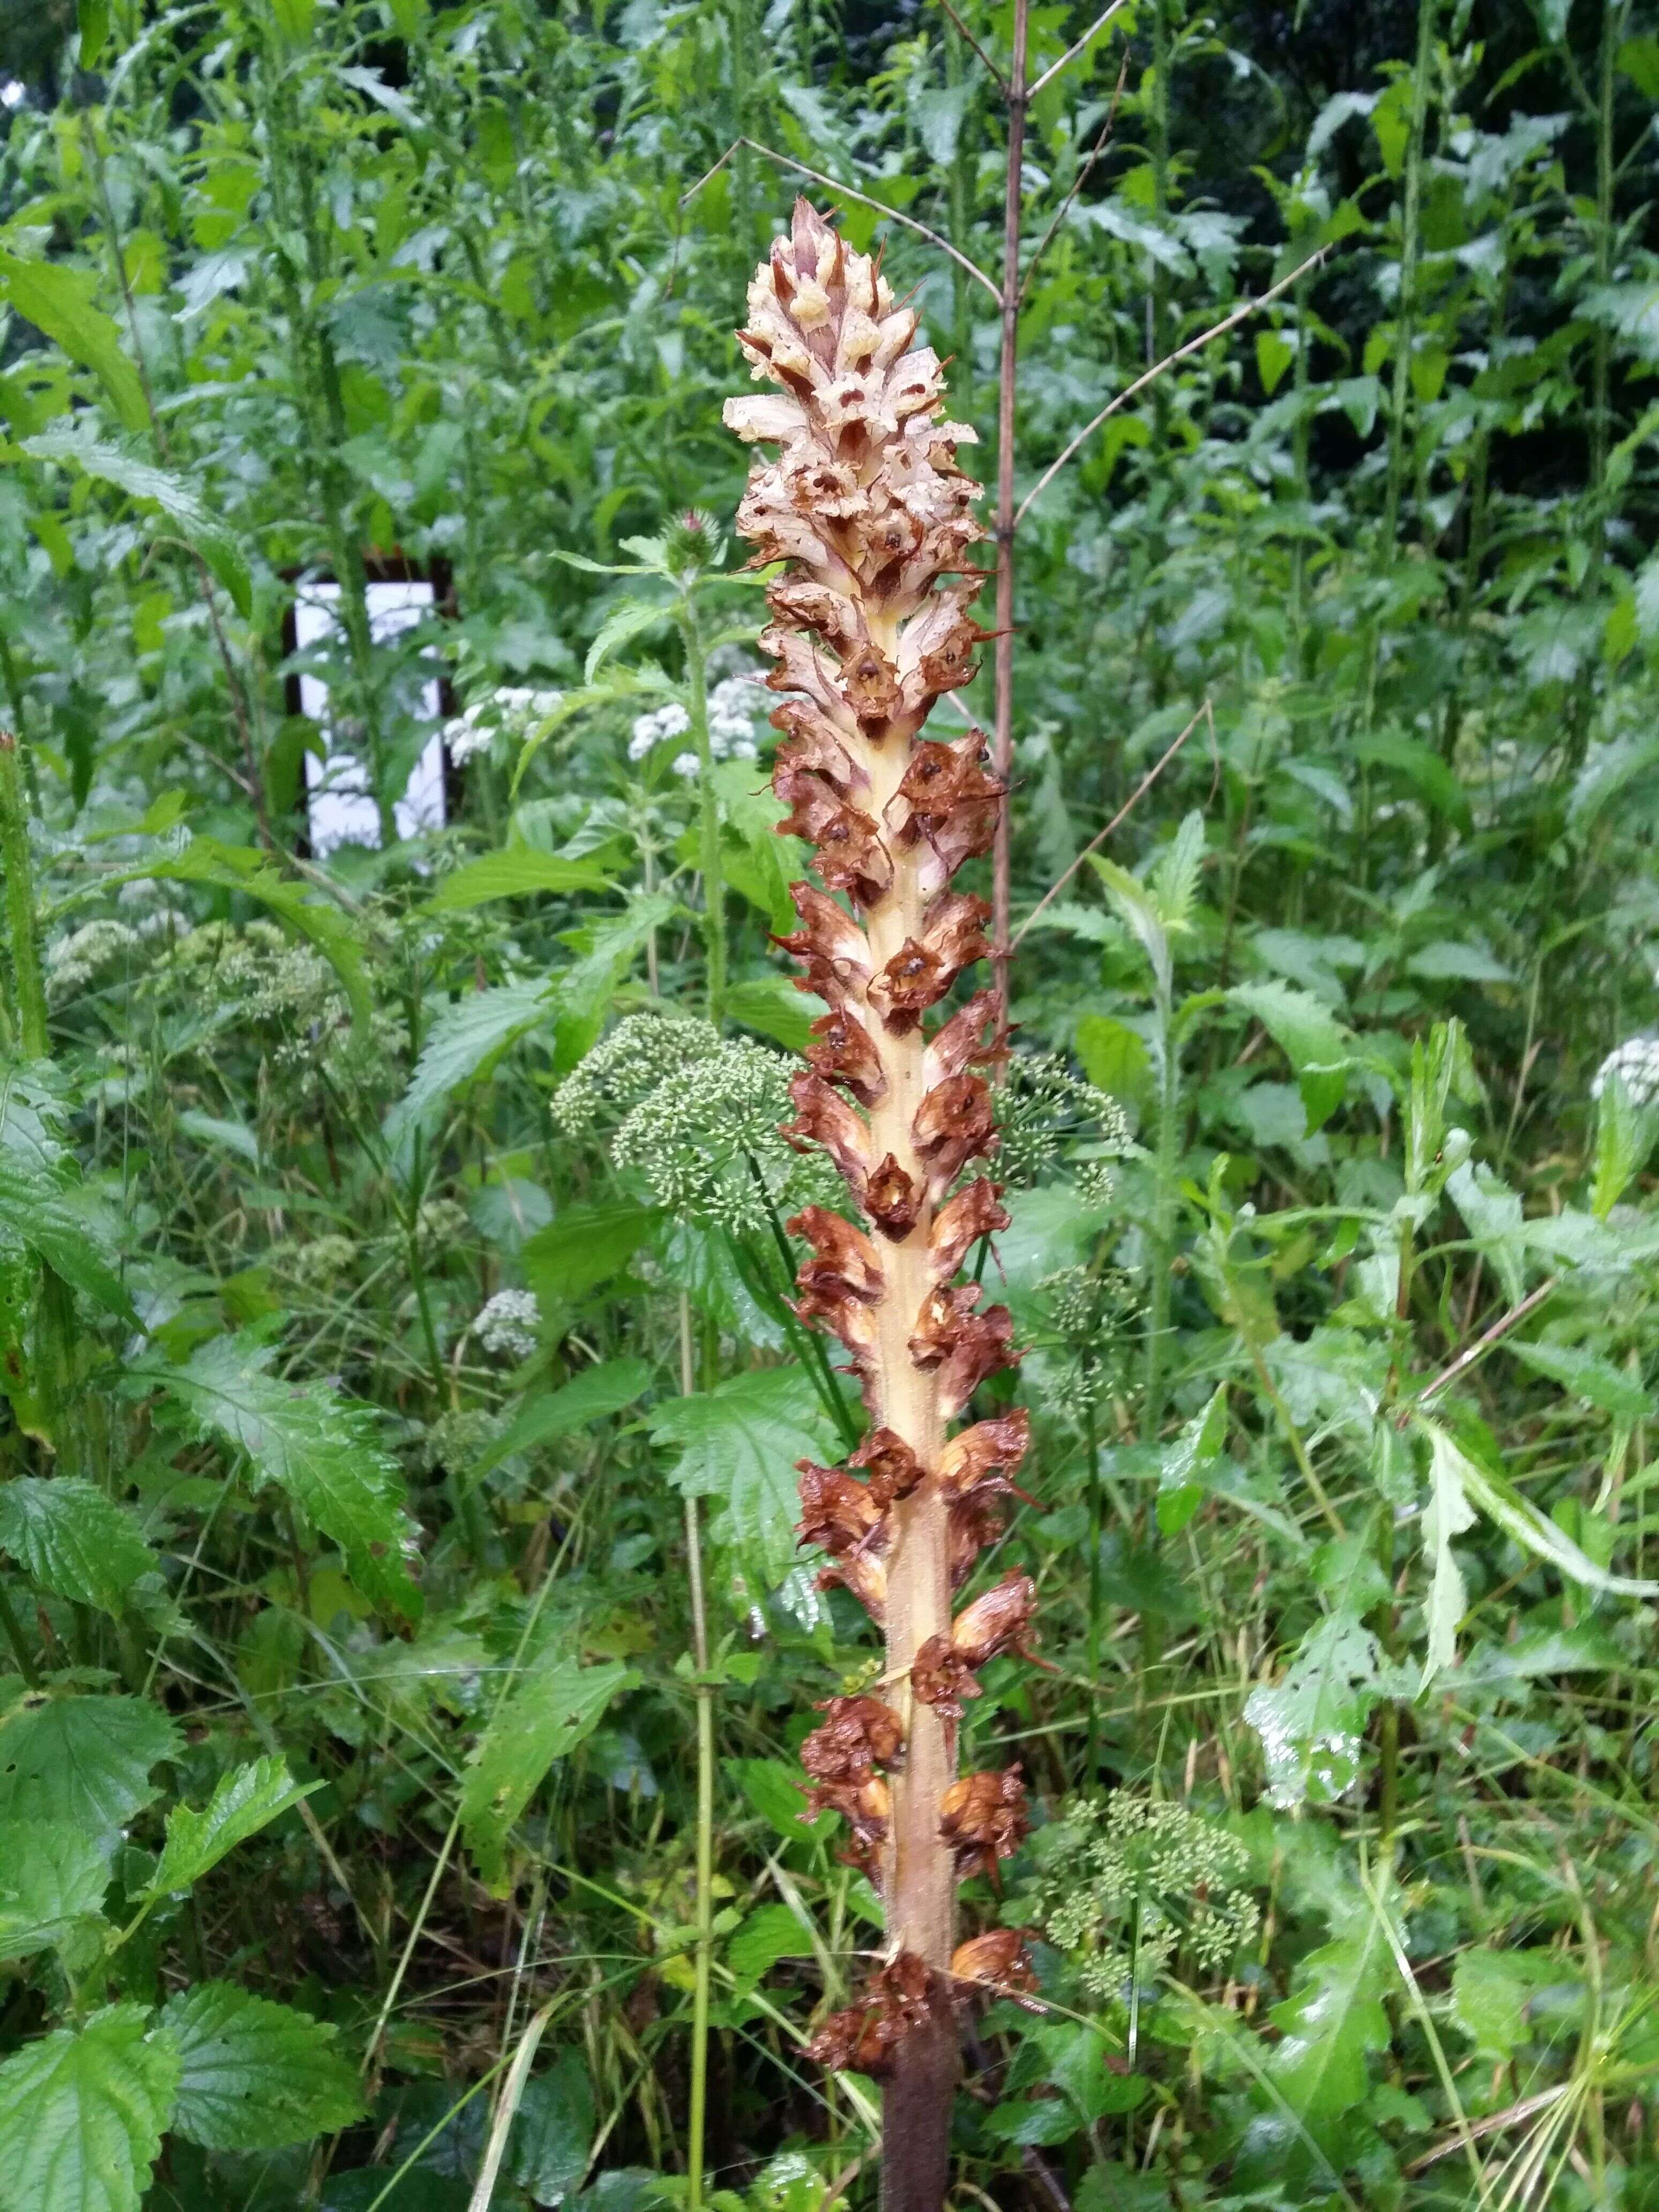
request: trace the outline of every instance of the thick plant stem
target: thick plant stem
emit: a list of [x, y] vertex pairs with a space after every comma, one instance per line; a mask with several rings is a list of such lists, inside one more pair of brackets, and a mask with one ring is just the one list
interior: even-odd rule
[[[1027, 1448], [1028, 1417], [1018, 1408], [950, 1435], [981, 1381], [1011, 1361], [1012, 1321], [1005, 1307], [977, 1313], [981, 1285], [957, 1278], [988, 1236], [1009, 1224], [996, 1185], [983, 1176], [955, 1188], [961, 1170], [995, 1146], [989, 1085], [975, 1066], [994, 1054], [1000, 994], [982, 989], [929, 1034], [922, 1018], [987, 951], [987, 902], [949, 888], [960, 864], [993, 848], [1006, 787], [984, 771], [982, 732], [951, 743], [921, 737], [933, 701], [970, 678], [975, 644], [973, 484], [955, 461], [963, 428], [944, 420], [941, 368], [876, 270], [803, 202], [750, 287], [744, 354], [786, 396], [728, 402], [729, 427], [783, 449], [778, 463], [757, 462], [738, 521], [761, 559], [794, 564], [769, 586], [780, 730], [773, 789], [790, 810], [780, 828], [815, 845], [819, 880], [792, 887], [802, 927], [784, 942], [831, 1012], [813, 1024], [808, 1067], [793, 1079], [792, 1141], [823, 1147], [845, 1181], [858, 1218], [813, 1204], [789, 1224], [811, 1248], [798, 1273], [799, 1313], [841, 1339], [860, 1381], [872, 1425], [843, 1469], [801, 1464], [802, 1535], [832, 1555], [825, 1577], [851, 1589], [886, 1633], [882, 1694], [833, 1698], [800, 1748], [814, 1811], [827, 1806], [848, 1823], [851, 1860], [881, 1882], [886, 1954], [859, 2002], [822, 2024], [810, 2047], [820, 2062], [884, 2081], [883, 2212], [939, 2212], [949, 2177], [957, 1984], [1032, 1987], [1013, 1930], [955, 1943], [957, 1881], [1012, 1852], [1024, 1826], [1019, 1769], [956, 1777], [957, 1725], [978, 1665], [1020, 1643], [1036, 1593], [1029, 1577], [1011, 1574], [952, 1619], [951, 1592], [1002, 1525], [993, 1509]], [[1012, 420], [1005, 410], [1001, 507], [1012, 523]], [[1018, 81], [1023, 87], [1025, 0], [1018, 0]]]
[[[1027, 112], [1029, 0], [1015, 0], [1012, 52], [1008, 84], [998, 418], [998, 465], [996, 532], [994, 769], [1005, 787], [1012, 778], [1013, 741], [1014, 553], [1016, 528], [1015, 457], [1023, 168]], [[1012, 853], [1009, 817], [1006, 807], [1000, 815], [993, 857], [993, 954], [1004, 1024], [1006, 1017], [1006, 965], [1011, 951]]]
[[1170, 1323], [1179, 1157], [1180, 1067], [1172, 1006], [1165, 1000], [1158, 1006], [1160, 1069], [1158, 1135], [1154, 1155], [1151, 1240], [1151, 1273], [1146, 1340], [1146, 1392], [1143, 1432], [1145, 1441], [1156, 1442], [1162, 1426], [1166, 1391], [1164, 1353]]

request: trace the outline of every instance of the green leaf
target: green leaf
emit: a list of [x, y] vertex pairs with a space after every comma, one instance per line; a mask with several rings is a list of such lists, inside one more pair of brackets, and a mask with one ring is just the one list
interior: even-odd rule
[[1260, 1022], [1291, 1061], [1301, 1090], [1309, 1135], [1318, 1130], [1342, 1101], [1350, 1060], [1346, 1032], [1322, 1002], [1311, 994], [1276, 980], [1236, 987], [1226, 994], [1229, 1001]]
[[1458, 1455], [1448, 1449], [1449, 1440], [1437, 1430], [1431, 1437], [1430, 1502], [1423, 1516], [1424, 1545], [1433, 1563], [1431, 1588], [1426, 1610], [1427, 1650], [1423, 1680], [1425, 1686], [1438, 1672], [1456, 1663], [1455, 1635], [1467, 1606], [1466, 1585], [1451, 1549], [1451, 1539], [1475, 1525], [1476, 1516], [1465, 1497]]
[[580, 2185], [591, 2159], [595, 2124], [593, 2092], [586, 2064], [579, 2051], [567, 2050], [545, 2070], [536, 2075], [526, 2084], [508, 2138], [505, 2163], [507, 2176], [539, 2207], [558, 2206]]
[[663, 1218], [660, 1210], [624, 1201], [578, 1203], [565, 1208], [556, 1219], [526, 1240], [519, 1256], [526, 1281], [545, 1310], [578, 1302], [588, 1291], [620, 1273]]
[[542, 893], [565, 893], [609, 889], [614, 879], [592, 860], [564, 859], [527, 845], [514, 845], [467, 863], [443, 878], [429, 904], [432, 913], [465, 911], [499, 899]]
[[110, 1878], [108, 1856], [95, 1839], [60, 1821], [7, 1820], [0, 1823], [0, 1960], [21, 1958], [58, 1944], [75, 1934], [83, 1922], [99, 1917]]
[[1478, 1947], [1460, 1950], [1452, 1966], [1451, 2016], [1482, 2054], [1506, 2063], [1528, 2038], [1528, 2005], [1541, 1990], [1553, 1986], [1577, 1986], [1580, 1978], [1559, 1954], [1544, 1949], [1498, 1950]]
[[271, 1754], [234, 1770], [221, 1778], [207, 1806], [198, 1813], [181, 1802], [168, 1812], [163, 1850], [145, 1893], [154, 1898], [187, 1891], [238, 1844], [254, 1835], [322, 1784], [301, 1787], [290, 1778], [284, 1757]]
[[1364, 1729], [1372, 1709], [1381, 1698], [1410, 1691], [1403, 1671], [1388, 1663], [1376, 1639], [1352, 1613], [1345, 1609], [1322, 1619], [1305, 1636], [1291, 1664], [1278, 1684], [1253, 1690], [1245, 1705], [1245, 1718], [1261, 1738], [1267, 1766], [1269, 1799], [1278, 1806], [1336, 1802], [1358, 1779]]
[[142, 2006], [127, 2004], [99, 2011], [78, 2030], [60, 2030], [24, 2046], [0, 2066], [0, 2164], [8, 2203], [20, 2212], [137, 2212], [168, 2121], [179, 2072], [178, 2056], [165, 2036], [147, 2034], [148, 2013]]
[[1097, 1013], [1085, 1013], [1079, 1018], [1074, 1035], [1076, 1054], [1090, 1081], [1103, 1091], [1125, 1103], [1144, 1109], [1152, 1096], [1153, 1078], [1148, 1050], [1143, 1038], [1121, 1019]]
[[335, 2047], [337, 2029], [289, 2007], [258, 1997], [227, 1983], [209, 1981], [174, 1996], [160, 2015], [160, 2030], [179, 2055], [179, 2070], [173, 2128], [188, 2140], [215, 2151], [274, 2150], [351, 2125], [365, 2111], [357, 2068]]
[[1145, 885], [1118, 864], [1093, 853], [1088, 856], [1091, 866], [1102, 878], [1115, 911], [1141, 945], [1148, 959], [1160, 999], [1168, 1000], [1173, 989], [1173, 957], [1157, 902]]
[[123, 350], [116, 324], [94, 304], [98, 282], [91, 273], [59, 262], [27, 260], [0, 248], [0, 300], [38, 329], [74, 362], [98, 376], [123, 428], [137, 434], [149, 430], [149, 415], [138, 373]]
[[136, 1323], [137, 1316], [124, 1285], [92, 1231], [88, 1215], [81, 1209], [77, 1165], [58, 1133], [62, 1109], [54, 1091], [42, 1079], [42, 1066], [15, 1066], [6, 1069], [0, 1095], [0, 1230], [28, 1247], [62, 1279], [122, 1318]]
[[602, 623], [588, 651], [584, 669], [584, 682], [591, 685], [600, 668], [614, 652], [671, 617], [672, 609], [662, 603], [647, 603], [629, 599], [613, 607]]
[[110, 0], [77, 0], [77, 22], [80, 40], [79, 66], [83, 71], [95, 69], [108, 39], [110, 28]]
[[523, 1405], [507, 1430], [486, 1448], [468, 1470], [473, 1480], [514, 1454], [526, 1451], [619, 1411], [634, 1402], [650, 1385], [653, 1370], [643, 1358], [632, 1358], [598, 1364], [562, 1388], [532, 1399]]
[[811, 1939], [799, 1916], [787, 1905], [775, 1903], [763, 1905], [749, 1914], [727, 1941], [725, 1962], [738, 1980], [753, 1987], [779, 1960], [813, 1956]]
[[324, 1382], [294, 1383], [270, 1372], [275, 1350], [240, 1334], [202, 1344], [182, 1368], [149, 1360], [134, 1363], [128, 1371], [143, 1382], [167, 1391], [199, 1434], [214, 1436], [247, 1455], [258, 1477], [283, 1489], [322, 1533], [341, 1547], [356, 1587], [380, 1609], [412, 1620], [421, 1614], [421, 1595], [413, 1573], [417, 1554], [415, 1529], [404, 1513], [403, 1484], [396, 1463], [378, 1441], [378, 1416], [374, 1408], [346, 1400]]
[[33, 459], [74, 465], [89, 477], [114, 486], [144, 507], [159, 511], [201, 557], [245, 618], [252, 613], [252, 590], [246, 557], [232, 533], [185, 480], [115, 446], [83, 438], [69, 428], [58, 428], [23, 441], [22, 450]]
[[159, 1565], [130, 1510], [111, 1500], [93, 1484], [78, 1478], [23, 1476], [0, 1486], [0, 1545], [41, 1588], [57, 1595], [118, 1616], [132, 1582]]
[[1439, 752], [1423, 740], [1399, 732], [1383, 732], [1358, 740], [1353, 748], [1354, 757], [1365, 763], [1391, 769], [1408, 781], [1425, 802], [1466, 836], [1473, 833], [1473, 817], [1468, 793]]
[[1590, 1208], [1597, 1219], [1606, 1221], [1650, 1152], [1659, 1121], [1650, 1109], [1636, 1106], [1619, 1071], [1608, 1072], [1598, 1098], [1595, 1158]]
[[0, 1820], [58, 1822], [101, 1841], [112, 1842], [136, 1813], [157, 1795], [148, 1777], [153, 1765], [176, 1754], [179, 1739], [171, 1721], [155, 1706], [137, 1698], [29, 1693], [0, 1719]]
[[1388, 2047], [1390, 2027], [1381, 2000], [1389, 1981], [1389, 1954], [1384, 1937], [1374, 1917], [1362, 1931], [1316, 1949], [1303, 1959], [1291, 1996], [1273, 2008], [1269, 2017], [1282, 2036], [1267, 2061], [1268, 2077], [1291, 2112], [1322, 2147], [1334, 2141], [1346, 2118], [1361, 2104], [1370, 2083], [1368, 2059]]
[[404, 1154], [417, 1131], [429, 1125], [434, 1112], [456, 1087], [489, 1071], [514, 1043], [556, 1016], [545, 981], [533, 980], [490, 987], [444, 1006], [432, 1020], [406, 1092], [388, 1114], [384, 1129], [388, 1142], [399, 1155]]
[[1433, 1423], [1419, 1419], [1430, 1438], [1431, 1451], [1453, 1455], [1465, 1497], [1516, 1542], [1579, 1584], [1607, 1593], [1645, 1598], [1659, 1595], [1659, 1582], [1613, 1575], [1593, 1561], [1568, 1535], [1511, 1485], [1505, 1477], [1480, 1464]]
[[1511, 1340], [1509, 1349], [1526, 1365], [1560, 1384], [1567, 1391], [1627, 1426], [1652, 1417], [1653, 1397], [1637, 1377], [1582, 1348]]
[[799, 994], [785, 976], [770, 975], [744, 980], [728, 989], [726, 1011], [732, 1020], [769, 1037], [793, 1054], [804, 1054], [811, 1042], [811, 1024], [825, 1008], [814, 995]]
[[592, 1733], [613, 1698], [638, 1680], [632, 1670], [616, 1662], [584, 1668], [573, 1658], [551, 1658], [524, 1677], [497, 1710], [472, 1755], [462, 1780], [459, 1812], [464, 1836], [483, 1881], [494, 1895], [506, 1896], [511, 1887], [506, 1849], [510, 1832], [555, 1761], [575, 1748]]
[[794, 1463], [802, 1457], [823, 1459], [837, 1449], [812, 1384], [798, 1366], [750, 1370], [719, 1384], [712, 1392], [670, 1401], [653, 1410], [650, 1430], [655, 1443], [681, 1449], [668, 1478], [684, 1495], [718, 1497], [726, 1506], [732, 1538], [770, 1584], [788, 1572], [795, 1551], [794, 1526], [799, 1512]]

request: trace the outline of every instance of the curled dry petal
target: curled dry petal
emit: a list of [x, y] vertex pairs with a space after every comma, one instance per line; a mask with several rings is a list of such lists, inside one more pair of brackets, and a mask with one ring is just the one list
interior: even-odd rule
[[879, 1054], [863, 1023], [848, 1008], [841, 1006], [811, 1024], [810, 1034], [816, 1040], [805, 1054], [810, 1066], [827, 1080], [839, 1083], [866, 1107], [873, 1107], [886, 1095], [887, 1081]]
[[854, 761], [832, 725], [805, 698], [789, 697], [781, 701], [769, 717], [773, 726], [784, 733], [785, 740], [775, 757], [775, 778], [779, 769], [809, 769], [825, 778], [842, 798], [854, 798], [868, 789], [869, 777]]
[[984, 1931], [958, 1946], [951, 1958], [951, 1978], [1017, 1999], [1036, 1992], [1036, 1978], [1024, 1949], [1023, 1929], [998, 1928]]
[[937, 1286], [930, 1291], [916, 1317], [908, 1341], [908, 1349], [915, 1365], [927, 1371], [938, 1367], [952, 1350], [981, 1293], [979, 1285], [970, 1284], [951, 1287]]
[[987, 1047], [982, 1042], [985, 1030], [997, 1023], [1000, 1010], [996, 993], [988, 989], [978, 992], [939, 1030], [925, 1050], [923, 1066], [924, 1087], [929, 1091], [948, 1079], [962, 1074], [971, 1065], [986, 1063], [1005, 1055], [994, 1042]]
[[868, 1549], [854, 1549], [820, 1571], [816, 1579], [817, 1588], [845, 1587], [858, 1599], [875, 1624], [881, 1626], [885, 1620], [887, 1577], [884, 1564]]
[[868, 1695], [836, 1697], [817, 1708], [826, 1715], [824, 1722], [805, 1738], [800, 1748], [801, 1763], [808, 1776], [819, 1782], [864, 1782], [875, 1768], [894, 1765], [902, 1755], [904, 1735], [897, 1716], [882, 1699]]
[[910, 1445], [890, 1428], [878, 1425], [869, 1430], [855, 1452], [850, 1456], [849, 1463], [869, 1470], [869, 1495], [883, 1510], [895, 1502], [910, 1495], [924, 1480], [927, 1469]]
[[824, 1468], [804, 1459], [797, 1462], [803, 1518], [799, 1525], [799, 1541], [804, 1545], [816, 1545], [838, 1557], [879, 1540], [878, 1532], [882, 1527], [882, 1510], [867, 1486], [841, 1470]]
[[775, 793], [790, 811], [775, 826], [780, 832], [803, 839], [817, 847], [818, 871], [824, 883], [847, 892], [866, 908], [878, 903], [892, 882], [892, 859], [872, 817], [842, 799], [823, 777], [781, 764], [773, 778]]
[[883, 1267], [874, 1246], [862, 1231], [842, 1216], [818, 1205], [808, 1205], [785, 1224], [788, 1231], [806, 1240], [812, 1246], [812, 1255], [800, 1264], [797, 1279], [802, 1291], [836, 1291], [871, 1304], [880, 1297], [884, 1285]]
[[1017, 1765], [1005, 1770], [978, 1771], [962, 1777], [946, 1790], [941, 1803], [939, 1836], [957, 1850], [958, 1873], [964, 1878], [975, 1871], [989, 1871], [998, 1860], [1012, 1856], [1028, 1829], [1023, 1773]]
[[922, 935], [908, 938], [870, 984], [868, 994], [890, 1035], [906, 1036], [916, 1027], [922, 1013], [945, 996], [966, 966], [985, 957], [989, 948], [981, 927], [990, 912], [984, 900], [965, 894], [945, 892], [936, 897], [923, 916]]
[[991, 850], [1006, 787], [985, 773], [981, 763], [983, 735], [976, 730], [970, 738], [953, 744], [933, 740], [915, 746], [890, 812], [902, 845], [925, 844], [928, 856], [919, 879], [924, 893], [936, 892], [966, 860]]
[[918, 1150], [928, 1165], [928, 1194], [936, 1199], [943, 1195], [969, 1158], [987, 1156], [995, 1148], [996, 1138], [989, 1089], [982, 1078], [971, 1073], [946, 1078], [926, 1094], [913, 1121], [912, 1133]]
[[1005, 1524], [995, 1498], [981, 1493], [951, 1502], [948, 1517], [948, 1558], [951, 1589], [959, 1588], [971, 1572], [981, 1552], [1005, 1534]]
[[868, 1172], [868, 1133], [865, 1124], [849, 1105], [815, 1072], [799, 1073], [791, 1082], [791, 1096], [799, 1117], [781, 1132], [797, 1150], [804, 1151], [817, 1144], [827, 1152], [856, 1197], [862, 1194]]
[[828, 894], [805, 882], [791, 885], [791, 896], [802, 925], [799, 931], [774, 939], [780, 948], [805, 961], [808, 972], [798, 985], [836, 1006], [865, 987], [871, 975], [870, 949], [863, 931]]
[[981, 1177], [956, 1194], [943, 1207], [935, 1218], [929, 1237], [929, 1265], [938, 1283], [948, 1283], [960, 1269], [969, 1251], [980, 1239], [1010, 1227], [1011, 1217], [1000, 1202], [1000, 1187]]
[[961, 1719], [964, 1702], [983, 1694], [970, 1663], [953, 1650], [948, 1637], [935, 1633], [917, 1647], [909, 1674], [914, 1695], [947, 1719]]
[[878, 2079], [891, 2071], [895, 2048], [909, 2035], [926, 2027], [948, 2007], [949, 1998], [942, 1980], [916, 1954], [903, 1951], [874, 1976], [860, 2003], [829, 2017], [807, 2045], [808, 2055], [829, 2070], [855, 2070]]
[[890, 1152], [869, 1175], [864, 1194], [864, 1204], [876, 1226], [894, 1241], [902, 1241], [915, 1226], [921, 1211], [921, 1195], [908, 1171], [902, 1168]]
[[1036, 1605], [1036, 1588], [1030, 1576], [1013, 1571], [972, 1601], [953, 1622], [951, 1640], [953, 1652], [975, 1669], [1005, 1651], [1022, 1650]]
[[1030, 1442], [1030, 1414], [1025, 1407], [1017, 1407], [975, 1424], [946, 1442], [939, 1456], [941, 1486], [951, 1498], [965, 1497], [983, 1488], [1011, 1492], [1035, 1504], [1012, 1480], [1024, 1461]]
[[929, 1296], [908, 1345], [917, 1365], [935, 1370], [938, 1402], [944, 1418], [955, 1419], [967, 1404], [982, 1380], [1017, 1361], [1019, 1356], [1012, 1347], [1012, 1322], [1007, 1307], [998, 1305], [981, 1315], [968, 1312], [963, 1306], [943, 1307], [939, 1301], [959, 1299], [963, 1289], [978, 1297], [978, 1285], [963, 1285], [953, 1291], [936, 1291]]

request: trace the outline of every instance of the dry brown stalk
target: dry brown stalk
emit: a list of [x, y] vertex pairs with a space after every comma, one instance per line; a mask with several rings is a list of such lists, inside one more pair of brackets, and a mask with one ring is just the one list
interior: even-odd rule
[[794, 1089], [793, 1141], [825, 1149], [845, 1181], [859, 1221], [811, 1206], [791, 1225], [811, 1247], [799, 1270], [798, 1312], [839, 1337], [861, 1385], [871, 1429], [847, 1468], [802, 1468], [804, 1531], [887, 1632], [887, 1697], [837, 1698], [803, 1749], [815, 1804], [844, 1816], [851, 1859], [879, 1879], [886, 1912], [887, 1955], [859, 2002], [823, 2024], [812, 2047], [823, 2063], [883, 2080], [885, 2212], [938, 2212], [946, 2185], [958, 1990], [1030, 1986], [1018, 1942], [1006, 1931], [956, 1946], [956, 1883], [1016, 1848], [1025, 1817], [1018, 1770], [957, 1777], [957, 1727], [976, 1667], [1024, 1642], [1035, 1593], [1027, 1577], [1010, 1576], [951, 1621], [951, 1595], [993, 1536], [1028, 1443], [1024, 1417], [1006, 1413], [950, 1436], [981, 1382], [1016, 1358], [1006, 1308], [979, 1310], [980, 1288], [957, 1278], [978, 1241], [1007, 1224], [993, 1181], [959, 1178], [996, 1146], [985, 1066], [998, 1054], [996, 994], [981, 989], [929, 1031], [925, 1020], [987, 950], [985, 902], [951, 888], [958, 867], [992, 849], [1006, 796], [979, 729], [950, 743], [921, 734], [935, 699], [967, 681], [982, 632], [969, 611], [984, 579], [967, 558], [981, 530], [970, 510], [980, 489], [956, 462], [972, 430], [944, 420], [942, 368], [878, 272], [803, 200], [751, 284], [742, 349], [773, 394], [728, 401], [727, 426], [780, 453], [756, 463], [738, 520], [760, 564], [787, 563], [769, 590], [780, 745], [773, 780], [791, 832], [815, 846], [817, 880], [793, 887], [800, 927], [784, 942], [829, 1008]]

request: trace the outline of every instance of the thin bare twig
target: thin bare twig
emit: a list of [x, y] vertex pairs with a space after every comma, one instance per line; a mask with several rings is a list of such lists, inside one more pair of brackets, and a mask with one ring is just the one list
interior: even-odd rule
[[1125, 56], [1107, 116], [1095, 143], [1031, 258], [1020, 289], [1019, 301], [1023, 309], [1040, 262], [1068, 211], [1114, 135], [1115, 121], [1127, 82], [1128, 58]]
[[842, 196], [867, 206], [878, 214], [908, 228], [929, 241], [985, 288], [1001, 309], [1002, 291], [988, 276], [939, 233], [916, 219], [860, 191], [744, 136], [734, 140], [717, 162], [681, 197], [679, 205], [684, 206], [731, 161], [740, 147], [747, 149]]
[[1505, 1312], [1474, 1343], [1459, 1354], [1419, 1394], [1416, 1402], [1420, 1407], [1439, 1393], [1483, 1356], [1485, 1352], [1546, 1300], [1559, 1284], [1560, 1275], [1553, 1275], [1517, 1304]]
[[1006, 97], [1009, 89], [1008, 79], [991, 58], [951, 4], [951, 0], [939, 0], [939, 4], [1003, 92]]
[[1121, 391], [1072, 440], [1021, 504], [1015, 517], [1016, 526], [1064, 466], [1105, 421], [1175, 366], [1279, 299], [1325, 258], [1329, 248], [1322, 247], [1293, 271], [1256, 299], [1244, 301], [1223, 319], [1164, 358]]
[[1024, 935], [1046, 908], [1064, 888], [1091, 854], [1118, 829], [1138, 802], [1195, 730], [1200, 721], [1208, 719], [1213, 739], [1214, 728], [1212, 702], [1207, 697], [1189, 721], [1109, 823], [1077, 856], [1022, 923], [1013, 937], [1011, 949], [1017, 948]]
[[1113, 0], [1087, 31], [1029, 88], [1028, 98], [1035, 100], [1048, 84], [1090, 46], [1099, 33], [1126, 3], [1127, 0]]

